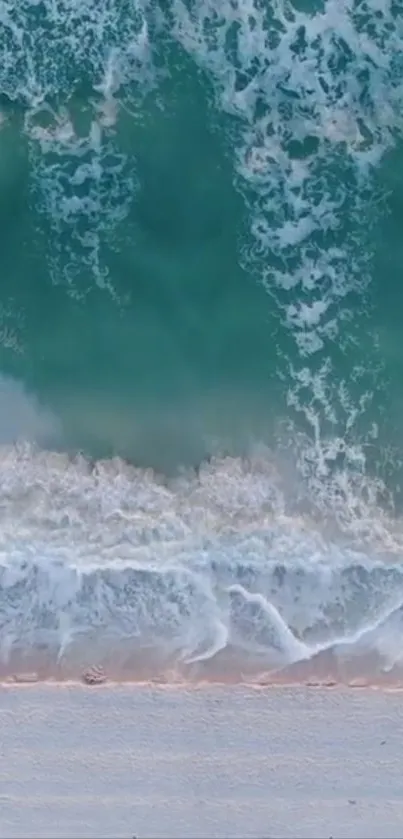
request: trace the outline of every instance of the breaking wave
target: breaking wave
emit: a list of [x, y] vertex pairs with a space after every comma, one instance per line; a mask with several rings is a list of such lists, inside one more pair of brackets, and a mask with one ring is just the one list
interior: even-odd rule
[[93, 463], [28, 449], [5, 447], [1, 457], [0, 633], [2, 676], [34, 669], [43, 676], [77, 677], [90, 665], [102, 666], [110, 678], [257, 679], [291, 677], [297, 665], [303, 667], [304, 679], [317, 674], [317, 663], [341, 679], [361, 673], [369, 678], [394, 677], [400, 672], [403, 607], [402, 535], [385, 520], [383, 530], [367, 514], [366, 533], [359, 533], [360, 548], [356, 547], [357, 533], [353, 526], [342, 538], [335, 525], [326, 532], [319, 520], [286, 508], [280, 476], [267, 450], [247, 459], [219, 458], [169, 480], [117, 460]]

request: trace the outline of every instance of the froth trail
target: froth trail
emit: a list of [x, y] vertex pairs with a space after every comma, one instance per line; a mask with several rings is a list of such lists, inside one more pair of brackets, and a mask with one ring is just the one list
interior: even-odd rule
[[4, 447], [1, 453], [0, 504], [0, 580], [1, 672], [4, 677], [34, 671], [41, 677], [78, 678], [87, 667], [101, 668], [112, 679], [166, 678], [236, 680], [303, 678], [328, 671], [342, 678], [363, 674], [372, 678], [397, 676], [401, 659], [403, 579], [399, 530], [373, 510], [367, 513], [375, 528], [371, 548], [368, 529], [358, 545], [356, 527], [342, 532], [336, 521], [331, 535], [315, 524], [315, 515], [288, 509], [278, 463], [265, 450], [247, 459], [215, 459], [170, 481], [117, 460], [91, 463], [81, 458], [45, 453], [26, 447]]
[[[373, 242], [370, 238], [382, 214], [382, 189], [375, 180], [385, 154], [403, 139], [403, 88], [399, 71], [403, 32], [398, 6], [386, 0], [371, 0], [358, 4], [351, 0], [328, 0], [315, 4], [280, 1], [264, 4], [249, 2], [201, 0], [190, 6], [182, 0], [173, 0], [172, 31], [181, 44], [214, 79], [217, 105], [235, 120], [234, 160], [238, 186], [250, 211], [251, 242], [243, 248], [242, 258], [247, 266], [253, 265], [278, 313], [285, 340], [279, 367], [288, 383], [288, 411], [308, 428], [314, 445], [305, 451], [303, 468], [320, 481], [329, 464], [342, 457], [354, 468], [362, 453], [352, 440], [372, 445], [382, 422], [383, 362], [373, 345], [357, 355], [352, 349], [362, 344], [363, 325], [371, 310]], [[352, 360], [347, 373], [336, 357], [340, 351]], [[362, 421], [370, 409], [374, 420], [362, 435]]]

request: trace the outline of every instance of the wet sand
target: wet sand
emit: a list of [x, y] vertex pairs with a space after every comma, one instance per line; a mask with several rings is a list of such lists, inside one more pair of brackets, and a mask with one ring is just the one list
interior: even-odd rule
[[1, 686], [0, 837], [140, 837], [287, 837], [375, 837], [387, 839], [403, 836], [403, 693], [367, 689], [334, 689], [291, 687], [259, 689], [211, 686], [188, 689], [180, 687], [45, 685]]

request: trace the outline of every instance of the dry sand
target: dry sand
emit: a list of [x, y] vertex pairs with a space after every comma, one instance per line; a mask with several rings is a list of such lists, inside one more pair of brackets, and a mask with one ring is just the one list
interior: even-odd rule
[[200, 687], [189, 690], [179, 687], [45, 685], [1, 686], [0, 721], [0, 837], [17, 837], [161, 837], [403, 837], [403, 693], [358, 689], [273, 688], [257, 690], [238, 687]]

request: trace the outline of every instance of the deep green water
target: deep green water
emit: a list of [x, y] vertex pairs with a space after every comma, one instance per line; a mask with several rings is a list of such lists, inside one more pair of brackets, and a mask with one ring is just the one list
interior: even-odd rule
[[[21, 432], [51, 446], [83, 449], [91, 456], [121, 454], [137, 463], [165, 469], [199, 460], [216, 449], [239, 452], [255, 440], [277, 445], [304, 431], [307, 469], [317, 473], [349, 462], [353, 470], [369, 470], [396, 483], [402, 446], [403, 346], [401, 341], [403, 240], [402, 4], [383, 2], [306, 3], [260, 2], [98, 2], [3, 0], [0, 6], [0, 86], [2, 122], [0, 140], [1, 373], [6, 379], [4, 402], [4, 439]], [[22, 387], [36, 404], [34, 415], [13, 394]], [[51, 412], [51, 424], [34, 419], [40, 411]]]

